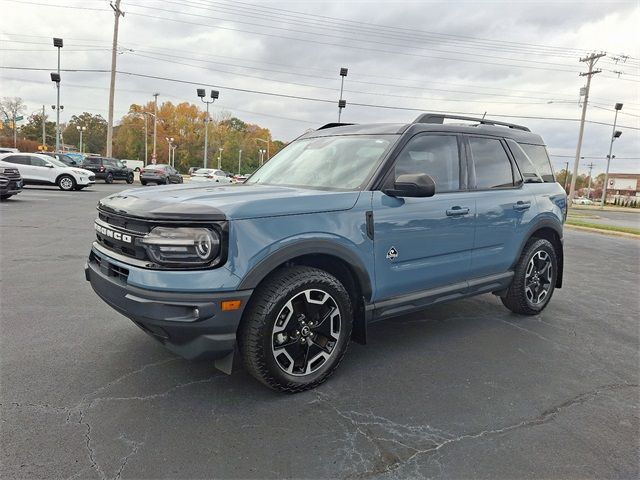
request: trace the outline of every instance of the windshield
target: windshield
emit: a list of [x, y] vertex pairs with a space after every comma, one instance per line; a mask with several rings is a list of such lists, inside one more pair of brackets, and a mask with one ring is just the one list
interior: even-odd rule
[[375, 136], [353, 135], [349, 136], [317, 137], [299, 140], [289, 145], [270, 160], [247, 180], [246, 184], [261, 184], [350, 190], [360, 188], [379, 162], [383, 155], [398, 137], [394, 135]]
[[47, 157], [46, 160], [47, 161], [52, 164], [59, 167], [68, 167], [68, 165], [67, 165], [56, 158], [52, 157]]

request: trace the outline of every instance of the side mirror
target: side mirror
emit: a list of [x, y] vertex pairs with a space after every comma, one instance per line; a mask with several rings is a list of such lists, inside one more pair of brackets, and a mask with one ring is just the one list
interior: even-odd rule
[[395, 197], [432, 197], [435, 193], [435, 181], [428, 175], [421, 173], [419, 174], [406, 174], [398, 176], [394, 184], [394, 189], [388, 189], [383, 192], [386, 194]]

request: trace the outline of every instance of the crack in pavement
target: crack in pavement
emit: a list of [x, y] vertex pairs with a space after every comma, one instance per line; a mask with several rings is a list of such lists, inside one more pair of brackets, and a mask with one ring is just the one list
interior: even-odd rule
[[[583, 404], [604, 393], [629, 388], [639, 388], [639, 384], [617, 383], [600, 386], [587, 392], [581, 393], [559, 404], [545, 410], [535, 417], [497, 429], [488, 429], [477, 432], [458, 435], [428, 426], [403, 425], [373, 414], [354, 411], [342, 411], [332, 403], [327, 395], [318, 393], [313, 403], [324, 403], [342, 419], [347, 421], [345, 437], [342, 441], [347, 443], [342, 452], [351, 465], [357, 468], [345, 478], [366, 478], [391, 473], [412, 462], [419, 456], [426, 455], [442, 469], [438, 455], [444, 447], [463, 441], [504, 434], [513, 431], [545, 424], [553, 420], [563, 411], [574, 406]], [[376, 462], [367, 461], [365, 453], [357, 447], [358, 434], [377, 450]], [[400, 446], [399, 450], [388, 449], [389, 445]], [[369, 467], [363, 471], [358, 471], [357, 467]], [[379, 433], [374, 432], [376, 428], [383, 431]]]
[[128, 439], [123, 433], [119, 438], [133, 448], [130, 453], [124, 457], [115, 477], [114, 476], [114, 480], [119, 480], [123, 471], [127, 464], [130, 458], [136, 455], [139, 449], [143, 446], [145, 442], [138, 442]]

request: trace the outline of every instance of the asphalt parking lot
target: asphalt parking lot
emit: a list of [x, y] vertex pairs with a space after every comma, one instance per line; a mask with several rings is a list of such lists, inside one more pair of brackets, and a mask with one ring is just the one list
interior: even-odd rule
[[97, 298], [84, 278], [83, 266], [92, 240], [96, 200], [127, 186], [99, 184], [86, 191], [65, 193], [53, 188], [29, 189], [0, 206], [1, 323], [0, 328], [1, 478], [9, 478], [447, 478], [638, 478], [640, 341], [638, 285], [640, 277], [640, 241], [567, 230], [565, 288], [556, 291], [549, 307], [540, 316], [523, 318], [510, 313], [490, 294], [370, 326], [369, 345], [352, 344], [344, 362], [329, 382], [312, 391], [291, 396], [274, 393], [257, 383], [242, 369], [227, 377], [207, 362], [190, 362], [174, 356]]

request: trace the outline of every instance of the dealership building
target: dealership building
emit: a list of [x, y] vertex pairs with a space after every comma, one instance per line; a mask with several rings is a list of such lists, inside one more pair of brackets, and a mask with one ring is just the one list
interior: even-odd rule
[[612, 202], [616, 199], [622, 198], [627, 199], [635, 197], [640, 197], [639, 184], [640, 186], [640, 174], [611, 173], [609, 175], [607, 189], [607, 202]]

